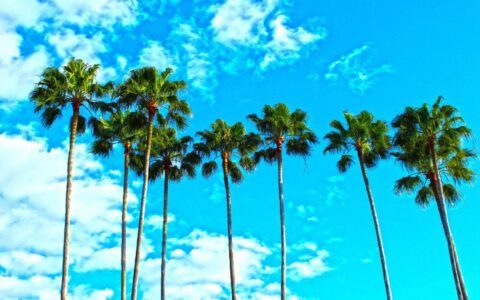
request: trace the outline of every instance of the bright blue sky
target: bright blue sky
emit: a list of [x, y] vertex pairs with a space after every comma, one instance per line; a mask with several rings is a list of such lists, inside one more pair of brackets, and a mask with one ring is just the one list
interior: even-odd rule
[[[0, 158], [0, 293], [3, 299], [56, 299], [60, 281], [67, 129], [66, 118], [48, 130], [42, 129], [27, 96], [42, 69], [50, 65], [60, 66], [72, 55], [104, 66], [99, 79], [120, 81], [130, 69], [144, 65], [174, 66], [176, 76], [191, 84], [185, 96], [195, 113], [186, 135], [205, 128], [218, 117], [230, 122], [243, 121], [253, 130], [244, 117], [251, 112], [259, 113], [263, 105], [280, 102], [308, 111], [310, 125], [320, 137], [327, 133], [329, 120], [341, 118], [342, 111], [368, 110], [387, 122], [406, 106], [433, 102], [439, 94], [458, 108], [476, 135], [480, 132], [476, 94], [479, 85], [480, 51], [478, 13], [480, 5], [477, 1], [406, 1], [394, 5], [387, 1], [297, 1], [261, 0], [192, 1], [52, 0], [3, 1], [0, 6]], [[335, 167], [336, 158], [322, 156], [323, 140], [306, 163], [300, 158], [286, 158], [284, 170], [289, 275], [288, 286], [290, 299], [384, 299], [384, 289], [371, 216], [358, 165], [340, 177]], [[89, 133], [78, 139], [72, 218], [71, 286], [72, 299], [117, 299], [119, 295], [119, 250], [122, 151], [103, 161], [88, 154]], [[435, 205], [423, 210], [415, 205], [412, 196], [392, 195], [393, 182], [404, 173], [394, 162], [383, 162], [369, 173], [382, 230], [393, 294], [396, 299], [455, 299], [455, 292], [446, 244]], [[169, 259], [167, 271], [170, 299], [223, 299], [229, 295], [224, 191], [220, 176], [171, 184]], [[279, 230], [275, 167], [262, 165], [240, 185], [232, 188], [233, 230], [236, 237], [238, 290], [242, 299], [278, 299]], [[471, 299], [480, 298], [479, 214], [478, 186], [462, 186], [463, 201], [448, 211], [464, 275]], [[162, 185], [158, 181], [149, 188], [140, 290], [144, 299], [158, 298]], [[129, 260], [133, 259], [140, 187], [138, 178], [132, 178], [129, 229]], [[471, 165], [478, 172], [478, 163]]]

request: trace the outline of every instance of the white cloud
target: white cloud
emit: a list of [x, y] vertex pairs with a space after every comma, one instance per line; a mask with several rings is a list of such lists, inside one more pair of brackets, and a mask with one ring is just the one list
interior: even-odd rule
[[331, 63], [328, 67], [328, 71], [325, 75], [325, 78], [333, 82], [346, 82], [349, 89], [356, 93], [362, 94], [367, 90], [371, 88], [379, 75], [393, 72], [392, 66], [388, 64], [372, 67], [369, 58], [364, 58], [366, 53], [371, 48], [367, 45], [363, 45], [337, 60]]
[[2, 295], [2, 299], [6, 300], [29, 299], [33, 299], [46, 300], [59, 298], [59, 295], [57, 287], [60, 282], [59, 278], [52, 279], [52, 278], [45, 276], [33, 276], [27, 279], [20, 278], [15, 276], [8, 276], [0, 275], [0, 294]]
[[62, 58], [68, 59], [72, 56], [83, 60], [88, 63], [99, 63], [101, 62], [97, 55], [106, 52], [107, 50], [103, 40], [104, 37], [102, 33], [97, 33], [91, 36], [88, 36], [84, 34], [78, 34], [71, 29], [65, 29], [60, 32], [51, 33], [47, 35], [47, 42], [54, 46], [58, 55]]
[[267, 35], [265, 27], [265, 19], [275, 8], [279, 4], [278, 0], [264, 0], [256, 2], [249, 0], [227, 0], [224, 4], [214, 6], [210, 9], [216, 13], [211, 21], [211, 26], [215, 34], [215, 39], [219, 42], [228, 46], [243, 45], [252, 45], [258, 42], [261, 37]]
[[136, 23], [137, 11], [137, 0], [53, 0], [55, 7], [58, 11], [56, 18], [59, 22], [75, 24], [81, 26], [92, 26], [99, 25], [108, 29], [117, 24], [120, 24], [124, 26], [133, 25]]
[[314, 223], [318, 222], [318, 218], [316, 216], [316, 212], [315, 208], [311, 205], [299, 205], [298, 207], [297, 205], [296, 212], [297, 216], [310, 222]]
[[[152, 229], [156, 230], [160, 230], [163, 229], [163, 216], [157, 215], [152, 215], [148, 217], [145, 222], [145, 225], [152, 227]], [[168, 216], [168, 223], [174, 222], [176, 220], [175, 215], [169, 213]]]
[[86, 299], [93, 300], [104, 300], [111, 299], [113, 296], [113, 290], [109, 289], [99, 290], [95, 290], [86, 285], [80, 285], [75, 288], [72, 296], [70, 296], [70, 299], [75, 300], [82, 300]]
[[302, 244], [293, 245], [291, 249], [302, 252], [302, 251], [307, 253], [300, 256], [297, 261], [292, 263], [287, 266], [288, 277], [295, 281], [299, 281], [305, 279], [317, 277], [333, 269], [327, 265], [325, 261], [329, 255], [328, 251], [324, 250], [319, 250], [316, 244], [312, 242], [306, 242]]
[[[170, 239], [168, 245], [171, 250], [171, 254], [167, 263], [167, 292], [168, 298], [185, 300], [192, 299], [198, 300], [207, 299], [217, 299], [226, 297], [230, 283], [228, 259], [228, 244], [226, 236], [209, 233], [199, 230], [194, 230], [184, 238], [176, 239]], [[240, 237], [234, 237], [235, 259], [236, 267], [235, 271], [238, 293], [249, 292], [253, 289], [261, 289], [266, 284], [260, 278], [264, 271], [264, 260], [270, 254], [270, 250], [255, 239]], [[160, 267], [160, 259], [148, 259], [142, 265], [140, 279], [146, 288], [144, 299], [158, 299], [160, 275], [157, 271]]]
[[38, 27], [42, 18], [52, 14], [52, 8], [49, 4], [35, 0], [16, 0], [14, 1], [2, 1], [0, 8], [0, 20], [3, 20], [11, 26]]
[[140, 54], [139, 61], [140, 65], [145, 66], [153, 66], [157, 68], [161, 73], [165, 68], [170, 67], [174, 69], [176, 68], [176, 58], [164, 47], [159, 43], [155, 41], [149, 41], [148, 46], [143, 49]]
[[216, 77], [217, 73], [217, 66], [215, 60], [216, 51], [211, 46], [206, 38], [209, 34], [205, 30], [200, 28], [195, 22], [190, 20], [190, 22], [181, 22], [175, 21], [175, 28], [172, 32], [170, 37], [174, 42], [183, 45], [177, 48], [178, 53], [177, 55], [181, 60], [185, 61], [187, 80], [192, 87], [201, 93], [204, 98], [212, 103], [214, 102], [214, 90], [218, 84]]
[[[0, 108], [7, 109], [11, 107], [18, 101], [23, 101], [28, 99], [28, 96], [34, 85], [38, 80], [41, 73], [49, 64], [49, 56], [44, 47], [40, 46], [35, 49], [34, 52], [26, 56], [20, 56], [19, 43], [16, 45], [12, 45], [12, 43], [16, 43], [20, 40], [12, 40], [13, 35], [9, 35], [10, 38], [4, 46], [9, 50], [0, 50], [0, 52], [9, 51], [4, 57], [4, 59], [0, 59]], [[1, 48], [4, 47], [3, 42]], [[0, 33], [0, 40], [2, 37]]]
[[20, 49], [23, 40], [22, 36], [6, 26], [0, 18], [0, 39], [2, 42], [0, 49], [0, 108], [8, 109], [14, 105], [16, 101], [27, 100], [29, 93], [43, 70], [49, 64], [49, 55], [43, 46], [38, 46], [33, 52], [28, 55], [22, 56]]
[[126, 57], [120, 55], [118, 56], [117, 57], [117, 64], [120, 69], [123, 70], [125, 69], [128, 63], [128, 61]]
[[[59, 299], [59, 293], [60, 277], [51, 278], [51, 277], [37, 275], [27, 278], [0, 275], [0, 293], [2, 296], [2, 300], [34, 299], [43, 300]], [[69, 294], [69, 298], [73, 300], [82, 300], [86, 299], [97, 300], [102, 300], [111, 299], [113, 295], [113, 291], [109, 289], [100, 290], [96, 290], [84, 285], [80, 285], [73, 289], [73, 293]]]
[[270, 24], [273, 31], [272, 36], [272, 40], [268, 42], [265, 46], [267, 52], [263, 60], [260, 65], [264, 69], [273, 64], [284, 65], [299, 59], [302, 48], [310, 44], [312, 44], [320, 40], [325, 39], [326, 35], [326, 30], [321, 27], [317, 28], [316, 33], [313, 33], [308, 31], [302, 27], [295, 28], [291, 28], [285, 25], [285, 23], [288, 19], [286, 16], [281, 14], [276, 17]]

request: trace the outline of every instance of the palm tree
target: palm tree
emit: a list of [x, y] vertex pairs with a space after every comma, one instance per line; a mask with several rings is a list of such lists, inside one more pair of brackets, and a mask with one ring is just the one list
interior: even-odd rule
[[35, 105], [34, 111], [41, 114], [42, 123], [45, 127], [49, 127], [58, 119], [62, 116], [62, 111], [68, 106], [72, 107], [73, 113], [70, 119], [70, 135], [67, 171], [64, 235], [63, 252], [63, 262], [61, 292], [61, 300], [67, 299], [68, 291], [68, 262], [70, 227], [70, 208], [72, 188], [72, 179], [74, 148], [76, 136], [85, 132], [86, 120], [81, 114], [82, 107], [88, 110], [97, 110], [103, 106], [96, 100], [113, 87], [110, 83], [103, 86], [96, 82], [96, 76], [100, 67], [98, 64], [92, 65], [86, 63], [79, 59], [72, 58], [63, 68], [50, 67], [45, 69], [42, 74], [40, 80], [30, 94], [31, 99]]
[[[186, 176], [192, 179], [196, 174], [195, 167], [202, 161], [196, 152], [190, 151], [190, 146], [194, 140], [189, 136], [178, 138], [174, 128], [154, 127], [152, 138], [151, 160], [150, 164], [149, 180], [153, 181], [159, 178], [163, 175], [164, 179], [163, 225], [162, 248], [161, 275], [161, 299], [165, 300], [166, 256], [167, 228], [168, 218], [168, 204], [169, 180], [177, 182]], [[145, 155], [145, 143], [140, 143], [132, 159], [131, 165], [136, 170], [138, 175], [141, 175], [144, 168], [143, 163], [143, 158]]]
[[186, 116], [191, 115], [191, 111], [187, 102], [178, 98], [179, 91], [186, 88], [186, 83], [183, 81], [168, 81], [173, 71], [174, 70], [168, 68], [160, 74], [155, 67], [145, 67], [130, 71], [130, 76], [118, 89], [122, 105], [129, 106], [136, 105], [137, 111], [134, 117], [137, 121], [134, 123], [146, 123], [147, 137], [145, 148], [143, 179], [143, 185], [140, 210], [135, 259], [131, 299], [135, 300], [137, 296], [138, 275], [141, 251], [141, 245], [148, 183], [152, 134], [155, 121], [165, 125], [172, 124], [181, 129], [186, 126]]
[[277, 162], [278, 170], [278, 187], [280, 211], [281, 237], [281, 299], [285, 300], [286, 294], [286, 240], [284, 210], [283, 187], [283, 147], [286, 143], [286, 154], [297, 155], [304, 157], [309, 156], [311, 152], [311, 146], [317, 142], [317, 137], [310, 128], [306, 125], [307, 113], [298, 109], [291, 113], [286, 105], [281, 102], [273, 106], [267, 105], [263, 106], [263, 119], [254, 114], [249, 115], [247, 118], [254, 122], [258, 130], [263, 136], [265, 148], [255, 153], [255, 161], [257, 162], [262, 159], [269, 163]]
[[430, 108], [426, 103], [419, 108], [409, 107], [405, 108], [404, 112], [396, 117], [392, 123], [393, 127], [397, 129], [393, 142], [398, 150], [396, 154], [397, 159], [407, 170], [418, 172], [397, 180], [396, 192], [405, 191], [411, 192], [418, 188], [416, 202], [422, 205], [426, 205], [431, 197], [435, 199], [446, 238], [449, 251], [452, 270], [456, 286], [458, 298], [464, 300], [469, 298], [467, 292], [448, 219], [445, 200], [454, 205], [459, 199], [459, 193], [452, 184], [442, 184], [443, 180], [452, 179], [455, 184], [472, 181], [475, 174], [467, 166], [468, 159], [475, 157], [474, 153], [463, 147], [463, 140], [471, 136], [471, 131], [465, 124], [457, 109], [453, 106], [441, 104], [443, 97], [439, 97]]
[[231, 292], [232, 300], [236, 299], [233, 245], [231, 204], [231, 199], [229, 183], [229, 177], [233, 183], [239, 183], [243, 180], [243, 175], [238, 165], [248, 171], [252, 171], [255, 167], [254, 159], [250, 156], [257, 148], [262, 141], [258, 135], [251, 133], [247, 134], [245, 128], [242, 123], [238, 122], [231, 126], [222, 120], [218, 119], [211, 125], [211, 129], [196, 133], [202, 138], [200, 143], [195, 144], [195, 150], [208, 161], [203, 164], [202, 169], [202, 174], [207, 177], [213, 174], [217, 169], [217, 164], [216, 159], [221, 158], [226, 195], [229, 257]]
[[128, 170], [132, 144], [139, 137], [140, 133], [138, 130], [133, 130], [139, 125], [131, 124], [133, 120], [131, 111], [122, 111], [118, 102], [110, 104], [110, 113], [108, 119], [102, 119], [92, 118], [89, 123], [93, 129], [93, 133], [95, 137], [92, 147], [92, 152], [97, 155], [104, 157], [110, 155], [115, 144], [119, 144], [123, 147], [124, 159], [124, 175], [123, 190], [122, 213], [122, 230], [121, 253], [121, 299], [126, 300], [126, 229], [127, 223], [126, 219], [127, 215], [128, 181]]
[[388, 130], [387, 124], [381, 120], [376, 120], [372, 114], [366, 111], [363, 111], [356, 116], [347, 112], [344, 113], [347, 127], [337, 120], [333, 120], [329, 125], [334, 129], [325, 135], [325, 139], [329, 142], [323, 153], [341, 153], [342, 155], [337, 164], [338, 170], [343, 173], [353, 164], [354, 160], [350, 152], [355, 150], [359, 162], [370, 206], [375, 228], [377, 241], [382, 268], [387, 299], [391, 300], [392, 296], [389, 279], [385, 254], [381, 234], [379, 222], [366, 170], [366, 168], [374, 167], [380, 159], [386, 158], [390, 147], [390, 138], [387, 134]]

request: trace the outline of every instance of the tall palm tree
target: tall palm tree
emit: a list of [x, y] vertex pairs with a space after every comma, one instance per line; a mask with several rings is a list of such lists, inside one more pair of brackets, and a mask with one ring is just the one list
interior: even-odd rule
[[451, 183], [443, 184], [443, 180], [452, 179], [455, 184], [472, 181], [475, 174], [467, 166], [468, 159], [475, 157], [475, 153], [463, 147], [463, 140], [471, 136], [471, 130], [465, 126], [465, 122], [455, 107], [448, 105], [442, 105], [442, 97], [438, 97], [432, 106], [425, 104], [418, 108], [408, 107], [392, 121], [392, 126], [397, 129], [393, 142], [397, 149], [396, 158], [408, 170], [418, 172], [400, 179], [396, 184], [396, 191], [412, 191], [419, 187], [416, 202], [422, 205], [426, 205], [431, 197], [435, 199], [446, 238], [450, 256], [452, 271], [456, 286], [458, 299], [466, 300], [468, 296], [452, 234], [450, 228], [445, 202], [447, 201], [452, 204], [459, 200], [459, 194]]
[[257, 162], [262, 159], [269, 163], [277, 162], [278, 172], [278, 188], [280, 212], [281, 236], [281, 299], [285, 300], [286, 294], [286, 239], [284, 209], [283, 188], [283, 148], [286, 144], [286, 154], [297, 155], [304, 157], [309, 156], [311, 152], [311, 146], [317, 142], [317, 137], [310, 128], [306, 125], [307, 116], [306, 112], [298, 109], [291, 113], [287, 106], [281, 102], [273, 106], [267, 105], [263, 107], [262, 118], [254, 114], [249, 115], [247, 118], [254, 122], [258, 130], [263, 136], [263, 140], [266, 148], [256, 152], [255, 159]]
[[61, 292], [61, 300], [67, 299], [68, 291], [68, 262], [70, 227], [70, 209], [72, 186], [74, 148], [76, 136], [85, 132], [86, 122], [86, 118], [82, 114], [82, 108], [89, 110], [96, 110], [103, 106], [96, 100], [111, 89], [112, 85], [110, 83], [103, 86], [97, 83], [96, 76], [100, 67], [98, 64], [92, 65], [86, 63], [79, 59], [72, 58], [66, 65], [61, 68], [51, 67], [45, 69], [42, 74], [40, 80], [29, 95], [35, 106], [34, 112], [41, 114], [42, 123], [45, 127], [49, 127], [58, 119], [62, 116], [62, 111], [68, 106], [72, 106], [72, 115], [70, 119], [70, 135], [67, 171], [64, 235], [63, 252], [63, 262]]
[[359, 162], [369, 202], [375, 228], [377, 241], [382, 268], [387, 299], [391, 300], [392, 296], [389, 279], [385, 254], [381, 234], [379, 222], [367, 174], [366, 168], [374, 167], [380, 159], [387, 157], [390, 146], [390, 138], [387, 134], [388, 130], [388, 126], [385, 122], [375, 119], [373, 115], [367, 111], [363, 111], [356, 115], [345, 112], [346, 128], [339, 120], [333, 120], [329, 125], [334, 129], [325, 135], [324, 139], [328, 140], [328, 144], [323, 153], [341, 153], [342, 155], [337, 164], [338, 170], [343, 173], [353, 164], [354, 159], [350, 152], [355, 151]]
[[[192, 179], [196, 174], [195, 167], [201, 163], [201, 159], [197, 153], [189, 150], [194, 140], [189, 136], [185, 136], [178, 139], [176, 130], [172, 128], [165, 128], [161, 126], [154, 128], [152, 136], [151, 158], [149, 176], [149, 180], [153, 181], [163, 176], [164, 180], [163, 224], [161, 274], [161, 299], [165, 300], [166, 256], [167, 228], [168, 218], [168, 204], [169, 180], [177, 182], [186, 176]], [[135, 149], [135, 154], [132, 159], [131, 165], [140, 176], [144, 168], [143, 161], [145, 154], [145, 143], [139, 143], [138, 149]]]
[[186, 83], [183, 81], [170, 81], [169, 79], [173, 71], [172, 69], [168, 68], [160, 74], [155, 67], [145, 67], [136, 70], [132, 70], [129, 77], [118, 89], [122, 105], [129, 106], [136, 106], [137, 110], [135, 115], [136, 123], [146, 123], [147, 137], [145, 148], [143, 179], [143, 185], [140, 210], [135, 259], [131, 299], [135, 300], [137, 296], [137, 291], [138, 277], [145, 210], [149, 173], [149, 163], [151, 148], [151, 143], [154, 124], [156, 121], [160, 124], [172, 124], [181, 129], [186, 126], [186, 116], [191, 115], [191, 110], [187, 102], [178, 98], [178, 92], [186, 88]]
[[258, 135], [251, 133], [246, 134], [246, 130], [242, 123], [238, 122], [231, 126], [222, 120], [218, 119], [211, 125], [210, 130], [206, 130], [196, 133], [201, 138], [201, 142], [195, 144], [195, 150], [208, 161], [203, 164], [202, 169], [202, 174], [207, 177], [213, 174], [217, 169], [217, 164], [216, 159], [221, 158], [225, 189], [226, 193], [228, 238], [231, 293], [232, 300], [236, 300], [235, 279], [233, 245], [231, 205], [231, 199], [229, 183], [229, 177], [233, 183], [239, 183], [243, 180], [243, 175], [238, 165], [248, 171], [252, 171], [255, 167], [255, 162], [251, 155], [261, 143], [261, 139]]
[[123, 146], [124, 160], [124, 176], [123, 189], [122, 212], [122, 229], [121, 252], [121, 299], [126, 300], [126, 231], [127, 223], [126, 219], [127, 215], [128, 179], [129, 174], [128, 169], [132, 146], [135, 141], [142, 133], [132, 128], [138, 128], [138, 125], [131, 122], [136, 121], [132, 118], [133, 114], [128, 111], [122, 111], [118, 102], [109, 104], [109, 115], [107, 119], [99, 118], [92, 118], [89, 122], [92, 128], [95, 139], [92, 146], [92, 152], [97, 155], [105, 157], [111, 154], [115, 144]]

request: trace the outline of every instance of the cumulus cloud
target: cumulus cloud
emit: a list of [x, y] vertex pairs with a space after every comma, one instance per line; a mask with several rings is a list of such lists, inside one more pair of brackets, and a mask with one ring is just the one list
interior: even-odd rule
[[[193, 299], [197, 300], [204, 299], [217, 299], [226, 297], [230, 282], [228, 260], [228, 244], [226, 236], [210, 233], [200, 230], [194, 230], [185, 237], [177, 239], [173, 238], [169, 240], [169, 246], [171, 250], [171, 254], [167, 263], [167, 294], [170, 299]], [[265, 271], [264, 260], [271, 252], [267, 247], [253, 238], [235, 237], [234, 242], [236, 267], [235, 272], [239, 292], [249, 292], [253, 289], [262, 288], [265, 284], [260, 278]], [[157, 299], [160, 291], [159, 285], [160, 275], [157, 271], [160, 267], [160, 259], [148, 259], [142, 265], [142, 273], [140, 279], [147, 288], [144, 299]]]
[[75, 57], [83, 60], [89, 63], [99, 63], [101, 62], [97, 55], [107, 51], [107, 49], [103, 41], [104, 37], [102, 33], [97, 33], [91, 36], [88, 36], [84, 34], [79, 34], [71, 29], [65, 29], [61, 31], [53, 33], [47, 35], [47, 41], [55, 48], [59, 57], [68, 59], [71, 57]]
[[136, 0], [53, 0], [54, 7], [58, 11], [56, 17], [57, 21], [64, 23], [69, 23], [81, 26], [100, 26], [107, 28], [117, 24], [125, 26], [136, 24], [137, 10], [138, 5]]
[[255, 2], [248, 0], [227, 0], [223, 5], [216, 5], [211, 8], [215, 14], [211, 22], [211, 26], [215, 33], [215, 40], [228, 46], [243, 45], [251, 45], [257, 43], [261, 37], [267, 35], [265, 27], [265, 18], [272, 12], [279, 2], [278, 0], [266, 0]]
[[371, 66], [370, 59], [366, 54], [370, 49], [369, 45], [364, 45], [332, 62], [328, 67], [328, 71], [325, 75], [326, 79], [332, 82], [345, 82], [350, 90], [358, 94], [362, 94], [373, 86], [376, 80], [379, 75], [391, 73], [393, 70], [391, 64], [385, 64], [378, 66]]
[[321, 275], [332, 270], [332, 269], [325, 261], [329, 256], [329, 252], [323, 249], [319, 249], [315, 243], [311, 242], [306, 242], [302, 244], [293, 245], [292, 248], [302, 253], [297, 261], [295, 261], [287, 266], [288, 277], [295, 281], [299, 281], [305, 279], [316, 277]]
[[0, 5], [0, 20], [2, 20], [10, 26], [12, 27], [21, 26], [29, 28], [30, 27], [35, 27], [39, 28], [41, 24], [41, 20], [45, 17], [51, 15], [53, 11], [52, 7], [47, 3], [36, 0], [17, 0], [15, 1], [2, 1], [2, 5]]
[[140, 65], [145, 66], [152, 66], [156, 67], [160, 71], [162, 71], [168, 67], [175, 69], [176, 67], [176, 58], [164, 47], [159, 43], [155, 41], [149, 41], [148, 46], [142, 49], [139, 57], [139, 61]]

